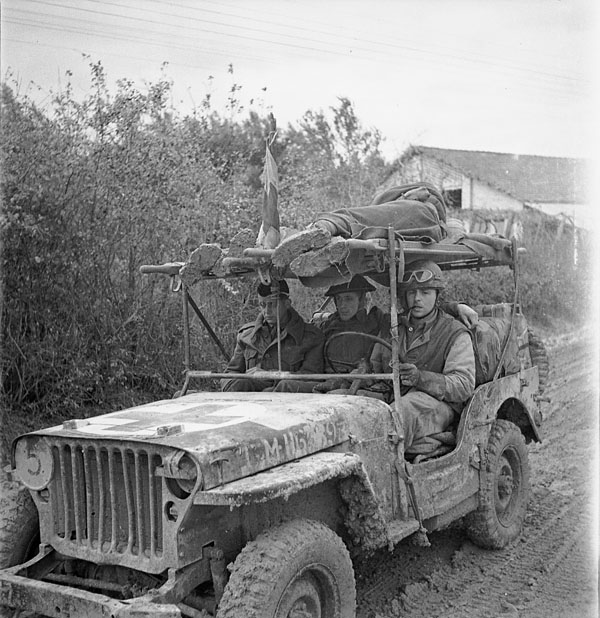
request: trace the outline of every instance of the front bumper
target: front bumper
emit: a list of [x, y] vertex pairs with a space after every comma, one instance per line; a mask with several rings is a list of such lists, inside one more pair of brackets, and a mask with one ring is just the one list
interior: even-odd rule
[[40, 554], [25, 564], [0, 570], [0, 606], [4, 605], [16, 609], [29, 611], [53, 618], [115, 618], [181, 618], [181, 613], [176, 604], [162, 603], [148, 595], [126, 600], [117, 600], [102, 594], [90, 592], [73, 587], [33, 579], [19, 574], [40, 560]]

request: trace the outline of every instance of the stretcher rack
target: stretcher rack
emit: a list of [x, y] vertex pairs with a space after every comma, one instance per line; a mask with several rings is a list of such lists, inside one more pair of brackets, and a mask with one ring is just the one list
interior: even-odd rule
[[[330, 264], [315, 276], [304, 277], [288, 268], [283, 269], [272, 267], [271, 260], [274, 251], [255, 247], [246, 248], [241, 257], [226, 257], [221, 261], [218, 275], [210, 271], [195, 273], [193, 279], [186, 275], [186, 262], [174, 262], [161, 265], [144, 265], [140, 269], [143, 274], [157, 273], [169, 275], [172, 279], [172, 291], [181, 293], [183, 314], [184, 358], [184, 383], [177, 396], [185, 395], [192, 380], [198, 380], [249, 377], [248, 375], [198, 370], [191, 367], [190, 338], [190, 307], [203, 325], [224, 359], [228, 362], [231, 356], [190, 294], [191, 288], [203, 282], [216, 279], [257, 276], [264, 280], [287, 278], [299, 279], [306, 287], [323, 287], [346, 281], [354, 274], [363, 274], [390, 288], [390, 313], [392, 317], [392, 347], [397, 346], [397, 299], [395, 282], [401, 279], [405, 264], [418, 259], [429, 259], [435, 262], [444, 270], [478, 270], [485, 267], [508, 266], [513, 270], [515, 285], [514, 308], [518, 302], [518, 258], [525, 250], [517, 247], [516, 241], [489, 236], [489, 242], [481, 235], [477, 235], [477, 240], [466, 239], [462, 242], [425, 243], [401, 240], [390, 227], [387, 239], [348, 239], [344, 241], [347, 249], [347, 255], [342, 262]], [[295, 374], [281, 371], [258, 372], [252, 376], [257, 379], [322, 380], [334, 378], [350, 379], [348, 374]], [[352, 379], [391, 379], [399, 396], [400, 389], [397, 368], [392, 364], [392, 372], [383, 374], [352, 374]], [[354, 269], [349, 271], [348, 264]]]

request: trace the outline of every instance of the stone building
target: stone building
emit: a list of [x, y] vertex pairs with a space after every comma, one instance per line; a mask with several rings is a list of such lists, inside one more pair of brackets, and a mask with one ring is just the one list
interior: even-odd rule
[[[470, 223], [469, 227], [478, 231], [495, 231], [510, 235], [514, 218], [509, 215], [528, 209], [535, 209], [553, 217], [557, 217], [567, 224], [579, 227], [588, 227], [585, 199], [585, 161], [580, 159], [434, 148], [422, 146], [411, 146], [398, 160], [397, 169], [393, 171], [382, 186], [382, 191], [394, 185], [426, 180], [442, 190], [451, 210], [449, 214]], [[481, 219], [502, 221], [501, 229], [482, 229]]]

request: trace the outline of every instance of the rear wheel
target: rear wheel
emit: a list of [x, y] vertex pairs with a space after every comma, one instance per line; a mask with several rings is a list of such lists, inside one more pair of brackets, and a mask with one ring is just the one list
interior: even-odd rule
[[529, 483], [530, 469], [525, 441], [519, 429], [512, 422], [505, 420], [497, 420], [493, 424], [488, 443], [485, 470], [481, 472], [479, 509], [466, 517], [467, 531], [469, 536], [476, 544], [486, 548], [500, 549], [519, 537], [525, 518], [529, 495]]
[[230, 577], [217, 611], [217, 618], [343, 618], [352, 618], [355, 614], [355, 587], [353, 569], [349, 554], [342, 540], [332, 531], [321, 523], [310, 520], [295, 520], [264, 532], [246, 545], [233, 564]]

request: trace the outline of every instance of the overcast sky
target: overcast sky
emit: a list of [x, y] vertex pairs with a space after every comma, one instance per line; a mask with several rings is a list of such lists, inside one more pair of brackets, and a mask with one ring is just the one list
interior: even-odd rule
[[[2, 0], [2, 78], [45, 105], [65, 81], [65, 71], [71, 71], [76, 96], [90, 92], [89, 59], [102, 62], [111, 81], [123, 78], [133, 79], [140, 88], [160, 78], [162, 64], [167, 61], [166, 74], [174, 83], [174, 104], [185, 113], [210, 92], [219, 112], [233, 82], [242, 87], [241, 97], [254, 100], [258, 111], [272, 111], [280, 126], [300, 119], [306, 110], [325, 110], [337, 104], [337, 97], [349, 97], [365, 127], [377, 127], [385, 139], [383, 150], [389, 159], [398, 156], [410, 143], [449, 148], [561, 156], [591, 156], [597, 118], [592, 106], [599, 105], [595, 82], [598, 27], [596, 0], [342, 0], [142, 0]], [[226, 69], [233, 64], [233, 77]]]

